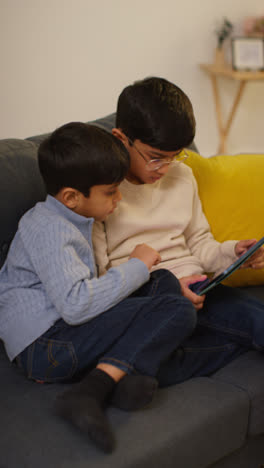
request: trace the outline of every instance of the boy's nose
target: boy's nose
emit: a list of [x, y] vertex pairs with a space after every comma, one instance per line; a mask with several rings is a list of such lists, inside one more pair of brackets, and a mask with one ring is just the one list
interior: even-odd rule
[[165, 164], [159, 168], [158, 171], [155, 172], [160, 175], [165, 175], [168, 171], [170, 166], [169, 164]]

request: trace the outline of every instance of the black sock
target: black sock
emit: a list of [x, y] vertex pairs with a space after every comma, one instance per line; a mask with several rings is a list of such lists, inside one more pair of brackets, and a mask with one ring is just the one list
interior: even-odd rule
[[111, 393], [115, 385], [115, 381], [107, 374], [99, 369], [95, 369], [80, 382], [67, 391], [57, 397], [55, 405], [55, 409], [56, 413], [71, 423], [80, 430], [88, 435], [91, 441], [100, 449], [107, 453], [113, 452], [114, 446], [114, 440], [111, 429], [105, 415], [103, 410], [106, 399]]
[[110, 398], [110, 404], [113, 406], [123, 410], [130, 411], [137, 410], [146, 406], [151, 403], [153, 399], [157, 389], [158, 385], [158, 381], [154, 378], [149, 376], [137, 375], [126, 375], [116, 385]]
[[104, 403], [107, 397], [112, 391], [116, 383], [110, 375], [98, 368], [95, 368], [86, 376], [79, 382], [73, 386], [71, 391], [77, 392], [79, 393], [83, 393], [88, 396], [95, 397], [98, 402]]

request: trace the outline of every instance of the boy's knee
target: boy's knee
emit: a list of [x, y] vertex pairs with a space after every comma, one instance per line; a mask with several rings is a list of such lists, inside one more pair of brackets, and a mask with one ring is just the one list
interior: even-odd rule
[[160, 284], [164, 289], [164, 293], [168, 293], [181, 294], [181, 286], [179, 281], [175, 275], [170, 271], [166, 269], [159, 269], [152, 272], [151, 273], [151, 279], [154, 280], [158, 281]]
[[[162, 312], [162, 319], [166, 318], [172, 329], [181, 329], [184, 336], [190, 335], [194, 330], [197, 324], [197, 314], [196, 310], [190, 300], [180, 295], [166, 295], [162, 297], [162, 303], [160, 303], [160, 309]], [[160, 315], [157, 316], [160, 317]]]

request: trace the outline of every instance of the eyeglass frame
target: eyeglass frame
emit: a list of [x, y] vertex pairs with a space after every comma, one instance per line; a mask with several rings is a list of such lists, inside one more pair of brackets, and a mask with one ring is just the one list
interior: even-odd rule
[[[132, 147], [133, 146], [144, 160], [146, 163], [146, 169], [149, 171], [154, 171], [154, 172], [158, 170], [165, 165], [168, 164], [168, 165], [180, 163], [187, 159], [189, 155], [187, 154], [186, 153], [184, 149], [181, 150], [179, 154], [175, 154], [171, 159], [170, 161], [165, 161], [165, 158], [159, 158], [155, 159], [147, 160], [143, 154], [138, 148], [135, 144], [129, 137], [128, 140]], [[150, 166], [151, 163], [157, 163], [159, 160], [160, 165], [154, 169], [151, 169]], [[184, 152], [183, 156], [181, 153]]]

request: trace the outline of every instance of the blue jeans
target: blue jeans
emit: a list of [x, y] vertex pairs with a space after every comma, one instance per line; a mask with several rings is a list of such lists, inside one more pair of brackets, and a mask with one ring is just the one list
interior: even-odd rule
[[210, 375], [217, 370], [248, 350], [253, 349], [260, 351], [264, 351], [264, 303], [250, 296], [241, 289], [219, 285], [207, 293], [203, 309], [198, 312], [197, 326], [193, 334], [185, 339], [182, 344], [161, 367], [158, 374], [160, 386], [166, 386], [178, 383], [193, 377]]
[[111, 364], [123, 370], [127, 373], [138, 373], [151, 376], [156, 376], [162, 363], [168, 359], [171, 354], [195, 329], [197, 321], [197, 314], [191, 302], [182, 296], [178, 280], [167, 270], [159, 270], [152, 273], [149, 281], [127, 298], [112, 308], [84, 324], [77, 326], [70, 326], [60, 318], [49, 330], [22, 352], [17, 359], [18, 365], [23, 368], [29, 378], [46, 382], [51, 382], [71, 380], [94, 367], [100, 362]]
[[151, 274], [151, 280], [144, 285], [128, 298], [99, 316], [83, 325], [73, 327], [60, 320], [47, 332], [21, 353], [18, 360], [29, 378], [50, 382], [70, 380], [93, 367], [99, 362], [106, 362], [114, 365], [129, 373], [137, 372], [146, 375], [157, 376], [160, 386], [166, 386], [178, 383], [193, 377], [210, 375], [218, 369], [250, 349], [264, 350], [264, 303], [252, 298], [239, 289], [219, 285], [207, 294], [203, 309], [196, 314], [190, 302], [182, 297], [178, 280], [167, 270], [157, 270]]

